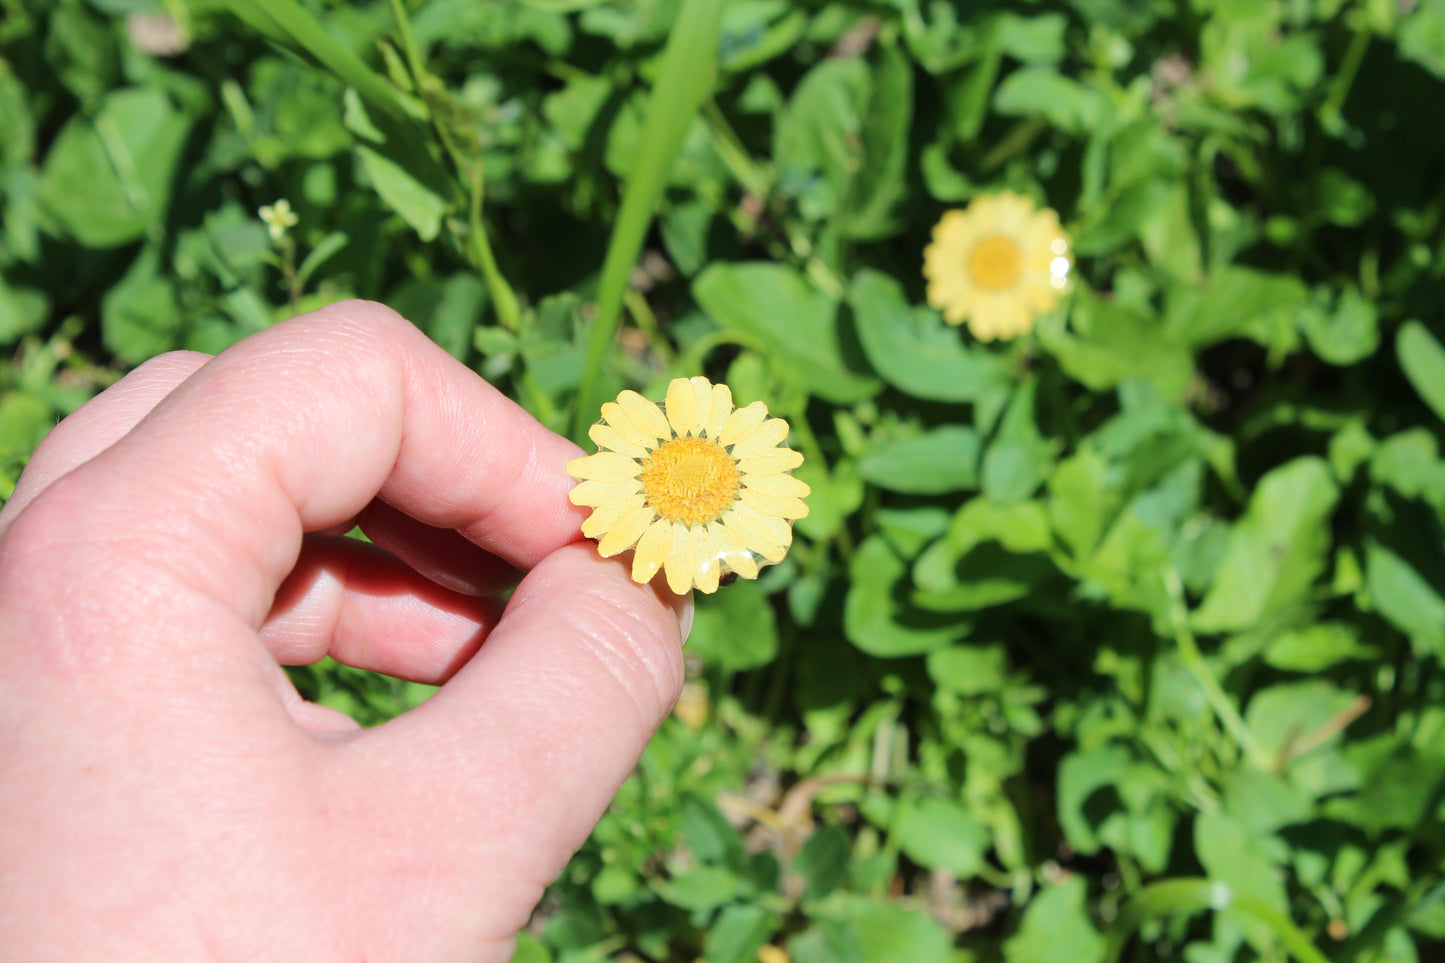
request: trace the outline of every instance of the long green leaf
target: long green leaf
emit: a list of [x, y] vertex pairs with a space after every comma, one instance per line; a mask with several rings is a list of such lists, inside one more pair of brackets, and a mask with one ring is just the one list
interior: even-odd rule
[[419, 102], [399, 91], [328, 33], [323, 25], [295, 0], [228, 0], [228, 5], [235, 14], [265, 36], [298, 48], [308, 54], [338, 78], [353, 87], [370, 103], [400, 118], [423, 119], [426, 113]]
[[1292, 957], [1302, 963], [1329, 963], [1328, 959], [1291, 920], [1272, 907], [1260, 901], [1237, 895], [1227, 884], [1200, 878], [1186, 878], [1161, 881], [1146, 887], [1129, 900], [1107, 934], [1107, 962], [1116, 963], [1133, 933], [1147, 920], [1182, 913], [1195, 913], [1207, 910], [1220, 911], [1229, 909], [1255, 919], [1271, 928]]
[[1398, 359], [1408, 379], [1422, 398], [1441, 419], [1445, 421], [1445, 350], [1420, 322], [1412, 320], [1404, 324], [1399, 331], [1396, 344]]
[[629, 273], [634, 266], [675, 159], [691, 121], [709, 95], [716, 72], [716, 63], [724, 0], [687, 0], [679, 13], [665, 49], [649, 102], [635, 160], [627, 180], [623, 199], [600, 276], [596, 316], [588, 339], [585, 369], [579, 387], [574, 414], [574, 436], [580, 439], [594, 420], [601, 399], [596, 396], [598, 376], [618, 326]]

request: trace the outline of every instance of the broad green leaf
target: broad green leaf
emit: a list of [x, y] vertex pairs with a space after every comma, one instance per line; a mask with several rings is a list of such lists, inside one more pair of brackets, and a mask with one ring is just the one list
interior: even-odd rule
[[812, 288], [799, 273], [781, 265], [765, 263], [717, 264], [710, 266], [695, 280], [692, 291], [699, 305], [723, 327], [738, 332], [770, 352], [806, 390], [826, 400], [847, 404], [870, 396], [878, 390], [877, 380], [862, 373], [862, 364], [845, 340], [838, 324], [838, 304]]
[[1076, 556], [1085, 556], [1094, 549], [1117, 509], [1117, 493], [1111, 489], [1108, 462], [1090, 445], [1085, 445], [1070, 457], [1059, 462], [1048, 480], [1048, 509], [1050, 521], [1061, 539]]
[[1092, 922], [1086, 904], [1088, 885], [1083, 877], [1075, 876], [1064, 881], [1048, 886], [1028, 903], [1017, 932], [1005, 942], [1003, 956], [1006, 963], [1103, 963], [1105, 948], [1104, 940]]
[[986, 826], [973, 818], [963, 806], [951, 799], [929, 796], [905, 801], [899, 808], [892, 830], [893, 838], [908, 857], [924, 867], [944, 870], [960, 880], [968, 880], [974, 877], [983, 866], [990, 843], [990, 834]]
[[1402, 369], [1413, 387], [1438, 418], [1445, 419], [1445, 349], [1419, 321], [1409, 321], [1400, 328], [1396, 341], [1397, 356]]
[[1247, 705], [1244, 717], [1248, 726], [1264, 747], [1286, 765], [1326, 746], [1334, 745], [1340, 740], [1343, 724], [1353, 717], [1349, 714], [1358, 697], [1324, 679], [1312, 678], [1276, 684], [1255, 694]]
[[1002, 114], [1012, 116], [1038, 116], [1055, 127], [1075, 134], [1085, 134], [1098, 128], [1110, 114], [1110, 105], [1101, 92], [1047, 67], [1029, 67], [1012, 72], [999, 86], [994, 97], [994, 109]]
[[844, 880], [849, 866], [850, 844], [848, 836], [839, 828], [832, 826], [823, 826], [809, 836], [790, 867], [802, 880], [804, 898], [818, 899], [835, 890]]
[[914, 567], [914, 577], [918, 587], [912, 599], [923, 608], [940, 612], [971, 611], [999, 605], [1025, 597], [1060, 574], [1046, 553], [1051, 543], [1050, 529], [1043, 508], [1037, 501], [999, 505], [982, 498], [972, 499], [956, 514], [945, 537], [922, 553]]
[[990, 440], [982, 461], [980, 472], [981, 488], [986, 499], [998, 504], [1017, 503], [1029, 498], [1044, 480], [1052, 467], [1056, 443], [1044, 438], [1034, 421], [1036, 381], [1028, 380], [1017, 386], [996, 432]]
[[433, 142], [421, 135], [422, 127], [414, 121], [394, 118], [385, 114], [368, 115], [362, 100], [354, 91], [348, 90], [346, 96], [346, 124], [361, 140], [355, 148], [373, 188], [384, 201], [412, 227], [423, 241], [431, 241], [438, 236], [442, 218], [450, 208], [451, 183]]
[[704, 942], [704, 955], [708, 963], [754, 963], [758, 958], [758, 951], [782, 923], [774, 913], [758, 905], [736, 904], [724, 908], [713, 923]]
[[777, 653], [778, 637], [774, 614], [767, 597], [754, 582], [739, 581], [724, 592], [719, 592], [698, 601], [692, 635], [689, 639], [689, 650], [709, 665], [728, 672], [754, 668], [771, 662]]
[[788, 941], [789, 963], [868, 963], [864, 956], [856, 930], [848, 920], [823, 918], [814, 920], [808, 928]]
[[55, 424], [56, 415], [51, 406], [30, 393], [18, 391], [7, 391], [0, 395], [0, 459], [16, 455], [29, 455]]
[[1074, 296], [1074, 305], [1070, 320], [1073, 332], [1066, 332], [1061, 321], [1047, 319], [1036, 329], [1040, 344], [1055, 358], [1070, 377], [1096, 391], [1106, 390], [1130, 379], [1148, 380], [1166, 398], [1177, 399], [1184, 395], [1194, 371], [1194, 361], [1189, 349], [1175, 340], [1158, 320], [1116, 300], [1107, 300], [1087, 290], [1078, 290]]
[[915, 436], [886, 441], [871, 449], [859, 459], [858, 470], [864, 481], [888, 490], [912, 494], [936, 494], [973, 488], [977, 485], [980, 440], [977, 432], [965, 426], [942, 426]]
[[176, 346], [182, 326], [181, 310], [174, 284], [159, 273], [158, 254], [155, 248], [148, 247], [135, 261], [120, 282], [108, 292], [102, 304], [101, 327], [106, 346], [120, 358], [134, 364]]
[[1433, 585], [1402, 557], [1383, 545], [1373, 541], [1366, 545], [1365, 560], [1365, 584], [1371, 600], [1382, 615], [1412, 639], [1423, 650], [1445, 655], [1445, 600]]
[[714, 909], [730, 902], [739, 894], [743, 887], [743, 881], [731, 868], [715, 865], [704, 865], [656, 882], [654, 887], [659, 896], [667, 902], [683, 909], [696, 911]]
[[1302, 313], [1302, 327], [1312, 350], [1323, 360], [1333, 365], [1344, 366], [1352, 365], [1374, 354], [1380, 343], [1376, 307], [1353, 287], [1347, 287], [1341, 292], [1333, 310], [1328, 311], [1315, 307]]
[[951, 963], [953, 956], [950, 938], [936, 921], [923, 911], [904, 908], [896, 903], [859, 901], [848, 907], [848, 913], [856, 930], [866, 963], [897, 963], [904, 960], [910, 963]]
[[1324, 671], [1342, 663], [1353, 661], [1369, 661], [1379, 657], [1379, 649], [1362, 642], [1358, 629], [1346, 622], [1327, 622], [1286, 631], [1270, 641], [1263, 654], [1264, 661], [1275, 668], [1287, 671], [1309, 673]]
[[1328, 523], [1341, 493], [1324, 461], [1314, 457], [1303, 457], [1275, 469], [1260, 479], [1244, 516], [1234, 527], [1226, 556], [1214, 584], [1193, 616], [1195, 629], [1209, 633], [1249, 628], [1269, 613], [1305, 601], [1317, 576], [1324, 570], [1330, 538]]
[[809, 485], [812, 490], [808, 498], [809, 514], [795, 523], [795, 529], [813, 540], [826, 540], [836, 537], [864, 501], [865, 488], [856, 463], [850, 460], [842, 460], [831, 466], [831, 471], [825, 474], [825, 467], [813, 461], [807, 461], [794, 472], [795, 476]]
[[1003, 691], [1006, 687], [1007, 677], [1007, 657], [1002, 647], [996, 644], [984, 645], [973, 643], [962, 643], [927, 654], [928, 674], [939, 687], [967, 696]]
[[[1257, 835], [1246, 832], [1228, 813], [1207, 812], [1197, 815], [1194, 826], [1194, 849], [1210, 878], [1227, 886], [1232, 897], [1256, 900], [1282, 914], [1288, 913], [1288, 899], [1276, 867], [1261, 854]], [[1277, 935], [1272, 928], [1251, 917], [1236, 915], [1235, 919], [1255, 947], [1263, 952], [1274, 946]]]
[[999, 355], [964, 345], [957, 329], [945, 325], [935, 311], [909, 306], [897, 281], [874, 270], [863, 270], [855, 278], [849, 296], [859, 337], [869, 362], [891, 385], [915, 397], [947, 402], [974, 401], [1007, 390], [1012, 378], [1006, 362]]
[[50, 308], [50, 300], [42, 290], [30, 287], [12, 286], [0, 275], [0, 345], [12, 344], [24, 335], [34, 332], [45, 322]]
[[1308, 290], [1301, 281], [1290, 275], [1271, 273], [1239, 266], [1231, 266], [1221, 270], [1203, 284], [1180, 284], [1171, 289], [1165, 319], [1165, 328], [1172, 340], [1198, 348], [1205, 347], [1231, 337], [1248, 337], [1275, 351], [1292, 351], [1298, 341], [1298, 320], [1308, 301]]
[[868, 537], [858, 548], [849, 564], [850, 581], [844, 607], [844, 626], [848, 639], [860, 650], [880, 658], [893, 658], [920, 654], [946, 645], [968, 633], [969, 625], [951, 617], [943, 617], [917, 609], [908, 603], [907, 565], [880, 536]]
[[74, 115], [60, 131], [46, 155], [39, 189], [42, 206], [68, 234], [87, 247], [110, 248], [136, 240], [159, 226], [171, 199], [171, 184], [191, 122], [160, 89], [147, 87], [123, 89], [107, 94], [94, 116]]
[[853, 165], [855, 173], [848, 184], [842, 225], [847, 236], [861, 240], [875, 240], [895, 234], [903, 225], [899, 210], [907, 195], [905, 173], [914, 100], [912, 66], [895, 46], [885, 45], [879, 52], [872, 73], [872, 93], [861, 121], [860, 152]]

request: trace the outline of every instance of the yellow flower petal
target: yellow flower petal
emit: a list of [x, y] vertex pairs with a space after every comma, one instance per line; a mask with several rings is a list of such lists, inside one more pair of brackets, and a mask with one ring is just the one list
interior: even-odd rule
[[744, 474], [770, 474], [795, 469], [803, 463], [804, 459], [801, 453], [789, 448], [769, 448], [746, 456], [739, 460], [739, 471]]
[[780, 562], [786, 553], [786, 545], [778, 540], [768, 526], [754, 513], [734, 510], [724, 513], [720, 523], [736, 534], [747, 548], [770, 562]]
[[657, 440], [647, 431], [637, 426], [626, 414], [621, 405], [616, 402], [604, 403], [601, 409], [602, 419], [622, 437], [645, 450], [657, 444]]
[[632, 511], [620, 518], [600, 540], [598, 546], [598, 552], [603, 557], [611, 557], [633, 546], [647, 529], [656, 514], [649, 506], [643, 506]]
[[626, 515], [643, 506], [643, 497], [640, 492], [635, 495], [623, 500], [607, 503], [593, 510], [592, 514], [580, 525], [583, 535], [590, 538], [596, 538], [604, 534]]
[[732, 449], [732, 456], [739, 460], [751, 454], [776, 446], [787, 438], [790, 426], [786, 420], [779, 418], [774, 418], [763, 422], [756, 430], [736, 443]]
[[656, 404], [634, 391], [626, 390], [619, 394], [617, 402], [622, 412], [638, 429], [647, 434], [654, 443], [656, 439], [668, 439], [673, 435], [668, 420]]
[[754, 579], [758, 577], [758, 568], [755, 560], [739, 535], [721, 523], [714, 523], [707, 526], [708, 533], [718, 547], [720, 558], [726, 567], [743, 578]]
[[690, 380], [680, 378], [670, 381], [666, 395], [666, 416], [674, 432], [679, 436], [699, 433], [700, 425], [696, 393]]
[[582, 480], [593, 479], [604, 481], [621, 481], [640, 476], [642, 469], [638, 461], [625, 455], [607, 451], [603, 451], [592, 455], [570, 461], [567, 466], [568, 475]]
[[664, 521], [657, 521], [650, 525], [636, 544], [631, 574], [632, 579], [639, 583], [645, 583], [651, 580], [662, 566], [667, 553], [670, 548], [673, 535], [673, 525]]
[[780, 517], [769, 515], [757, 515], [758, 520], [769, 533], [782, 547], [784, 554], [791, 545], [793, 540], [793, 529], [790, 521]]
[[589, 430], [589, 438], [602, 450], [609, 450], [638, 459], [645, 458], [648, 454], [648, 448], [641, 442], [630, 440], [613, 426], [605, 423], [596, 423]]
[[692, 534], [695, 542], [696, 562], [693, 571], [693, 577], [696, 589], [706, 594], [712, 594], [717, 590], [723, 569], [721, 554], [721, 547], [711, 535], [707, 526], [693, 529]]
[[736, 410], [725, 420], [719, 436], [720, 443], [726, 447], [733, 445], [749, 434], [768, 417], [767, 407], [760, 402], [755, 402], [745, 407]]
[[697, 562], [697, 548], [690, 529], [680, 522], [674, 524], [672, 530], [672, 539], [665, 556], [664, 567], [666, 579], [670, 589], [676, 594], [683, 595], [691, 589]]
[[802, 498], [808, 496], [812, 490], [807, 484], [789, 474], [757, 474], [745, 476], [745, 487], [749, 490], [764, 495], [780, 498]]
[[629, 498], [641, 492], [640, 482], [627, 481], [619, 482], [590, 480], [581, 482], [569, 492], [569, 499], [574, 505], [595, 507]]
[[728, 385], [724, 384], [712, 385], [712, 399], [711, 412], [705, 420], [704, 429], [708, 438], [718, 440], [721, 434], [722, 427], [733, 408], [732, 394]]
[[779, 498], [766, 495], [745, 488], [739, 492], [739, 500], [749, 507], [764, 515], [790, 519], [805, 518], [809, 511], [807, 505], [800, 498]]

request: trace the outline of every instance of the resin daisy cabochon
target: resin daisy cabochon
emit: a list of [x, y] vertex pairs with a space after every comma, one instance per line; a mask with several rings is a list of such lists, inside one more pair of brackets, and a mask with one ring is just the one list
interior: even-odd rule
[[599, 553], [606, 558], [633, 549], [632, 579], [644, 584], [662, 570], [672, 592], [682, 594], [693, 588], [712, 594], [724, 573], [755, 579], [761, 566], [781, 561], [792, 542], [792, 520], [806, 516], [809, 487], [790, 473], [804, 461], [801, 454], [783, 445], [790, 427], [784, 419], [770, 417], [761, 401], [735, 409], [729, 386], [696, 377], [671, 380], [662, 406], [629, 389], [601, 408], [602, 419], [588, 432], [599, 452], [568, 462], [567, 473], [580, 481], [568, 496], [574, 504], [594, 509], [580, 527], [584, 535], [597, 540]]
[[947, 211], [933, 230], [933, 242], [925, 249], [923, 272], [927, 281], [927, 301], [952, 325], [966, 323], [973, 334], [982, 341], [1014, 338], [1031, 330], [1037, 317], [1052, 310], [1067, 289], [1073, 261], [1069, 242], [1056, 212], [1049, 208], [1037, 209], [1031, 199], [1008, 191], [975, 199], [966, 209]]

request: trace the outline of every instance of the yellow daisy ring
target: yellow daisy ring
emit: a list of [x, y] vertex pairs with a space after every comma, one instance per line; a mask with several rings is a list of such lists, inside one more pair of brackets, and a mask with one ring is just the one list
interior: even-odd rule
[[602, 419], [588, 432], [599, 452], [568, 462], [567, 473], [580, 481], [568, 496], [574, 504], [594, 509], [581, 528], [584, 535], [598, 540], [598, 553], [607, 558], [632, 548], [632, 579], [643, 584], [662, 570], [672, 591], [681, 594], [694, 588], [713, 593], [726, 571], [753, 580], [762, 566], [781, 561], [792, 542], [792, 520], [806, 516], [809, 487], [789, 473], [804, 461], [801, 454], [782, 445], [790, 429], [785, 419], [771, 418], [762, 402], [735, 409], [729, 387], [698, 377], [673, 379], [662, 407], [629, 390], [601, 408]]
[[927, 300], [953, 325], [965, 323], [979, 340], [1011, 339], [1032, 329], [1036, 317], [1052, 310], [1068, 287], [1073, 260], [1068, 239], [1053, 209], [1037, 209], [1029, 198], [1008, 192], [978, 198], [965, 210], [948, 210], [933, 230], [933, 242], [925, 249], [923, 272], [927, 281]]

